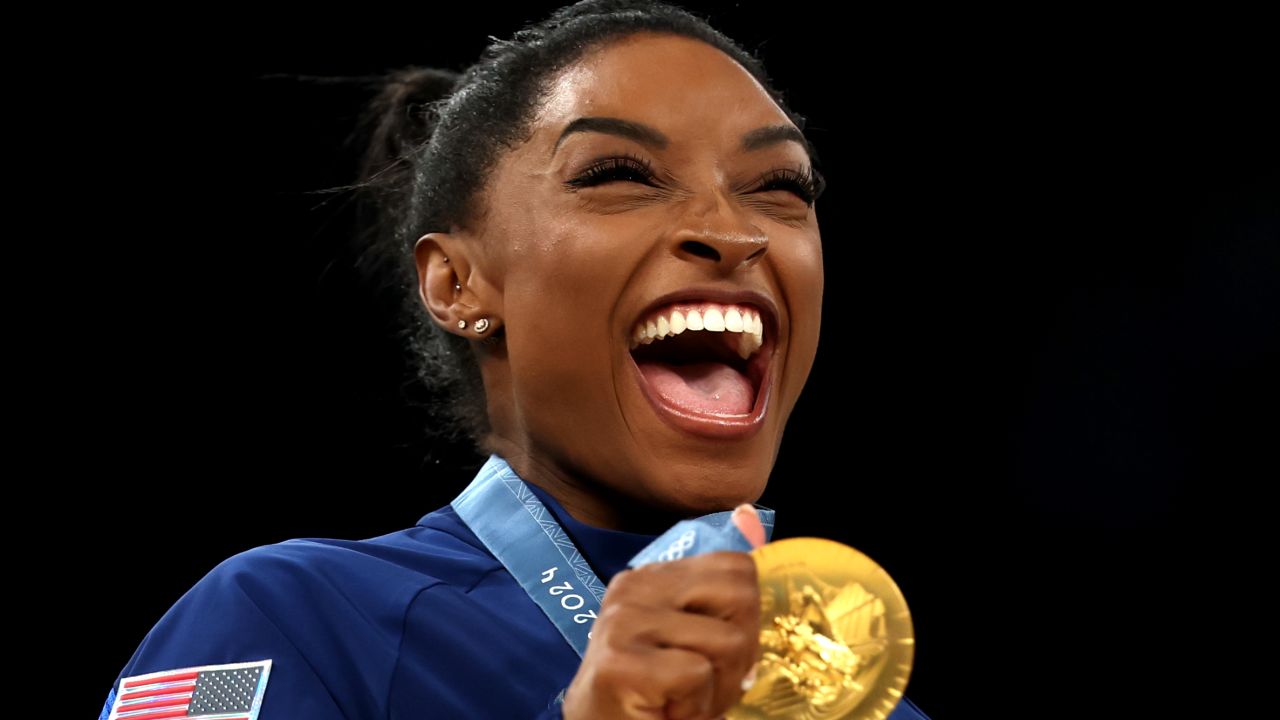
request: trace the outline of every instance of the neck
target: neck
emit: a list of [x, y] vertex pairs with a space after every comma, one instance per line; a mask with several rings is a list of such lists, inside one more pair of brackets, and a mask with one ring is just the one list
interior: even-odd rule
[[597, 528], [651, 535], [660, 534], [685, 517], [679, 513], [646, 505], [641, 499], [625, 495], [590, 478], [567, 472], [497, 439], [491, 441], [492, 451], [504, 459], [522, 479], [537, 486], [548, 493], [577, 521]]

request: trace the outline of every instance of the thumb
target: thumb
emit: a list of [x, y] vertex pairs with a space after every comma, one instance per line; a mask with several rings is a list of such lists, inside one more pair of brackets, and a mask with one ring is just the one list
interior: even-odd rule
[[754, 506], [744, 503], [736, 508], [731, 517], [733, 523], [746, 538], [753, 548], [759, 547], [765, 544], [765, 531]]

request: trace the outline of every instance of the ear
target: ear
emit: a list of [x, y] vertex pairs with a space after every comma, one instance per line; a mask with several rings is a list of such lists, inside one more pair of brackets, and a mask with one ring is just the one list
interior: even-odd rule
[[[494, 296], [493, 286], [482, 277], [475, 262], [480, 258], [478, 240], [464, 232], [432, 232], [419, 238], [414, 249], [419, 294], [425, 308], [435, 322], [449, 332], [472, 339], [492, 337], [500, 323], [500, 299]], [[479, 320], [487, 321], [477, 326]]]

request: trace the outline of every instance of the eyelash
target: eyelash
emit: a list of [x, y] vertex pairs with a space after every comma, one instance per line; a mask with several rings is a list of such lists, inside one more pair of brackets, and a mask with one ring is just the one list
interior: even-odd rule
[[[628, 179], [628, 173], [639, 175], [642, 182], [652, 182], [655, 176], [650, 163], [645, 159], [630, 154], [611, 157], [594, 164], [586, 169], [577, 177], [565, 183], [575, 189], [597, 185], [616, 179]], [[776, 187], [792, 190], [810, 206], [825, 191], [825, 179], [816, 169], [808, 170], [779, 169], [772, 171], [765, 176], [758, 190], [772, 189]]]

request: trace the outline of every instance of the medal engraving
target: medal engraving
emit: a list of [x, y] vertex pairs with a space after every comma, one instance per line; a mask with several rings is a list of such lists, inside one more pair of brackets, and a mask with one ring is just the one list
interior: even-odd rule
[[912, 662], [914, 641], [909, 612], [901, 592], [882, 567], [863, 554], [840, 543], [813, 538], [795, 538], [767, 544], [752, 551], [758, 567], [762, 607], [758, 680], [726, 717], [731, 720], [864, 718], [878, 720], [886, 718], [904, 693]]

